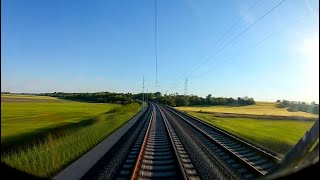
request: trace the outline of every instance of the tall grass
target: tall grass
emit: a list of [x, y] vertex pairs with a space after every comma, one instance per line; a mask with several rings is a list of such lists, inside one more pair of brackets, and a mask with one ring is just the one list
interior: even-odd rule
[[55, 174], [85, 153], [100, 142], [109, 135], [120, 127], [137, 113], [140, 109], [139, 104], [129, 104], [131, 105], [126, 105], [96, 117], [96, 122], [91, 125], [81, 128], [66, 130], [65, 131], [64, 135], [49, 134], [45, 141], [41, 143], [33, 145], [2, 154], [1, 161], [13, 167], [31, 174], [42, 177], [49, 177]]
[[92, 103], [76, 102], [60, 100], [49, 100], [46, 102], [31, 101], [29, 102], [1, 102], [1, 138], [2, 142], [9, 140], [13, 137], [22, 136], [26, 134], [34, 132], [39, 130], [48, 129], [59, 126], [67, 124], [77, 123], [84, 120], [95, 116], [102, 113], [121, 107], [122, 105], [118, 104], [98, 103]]

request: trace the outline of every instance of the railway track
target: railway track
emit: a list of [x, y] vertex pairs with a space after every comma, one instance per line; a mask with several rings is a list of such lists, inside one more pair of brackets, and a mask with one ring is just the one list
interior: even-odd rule
[[178, 137], [163, 113], [159, 108], [152, 104], [152, 111], [151, 120], [145, 126], [139, 135], [131, 151], [119, 172], [116, 179], [200, 179], [194, 167]]
[[202, 143], [207, 148], [213, 153], [219, 156], [221, 160], [231, 168], [238, 172], [244, 179], [253, 179], [264, 176], [280, 159], [274, 155], [259, 148], [242, 140], [223, 131], [213, 126], [193, 117], [172, 109], [168, 107], [164, 107], [165, 110], [174, 117], [175, 120], [179, 120], [187, 125], [194, 130], [193, 136], [196, 136]]
[[244, 141], [213, 126], [191, 116], [171, 108], [157, 104], [149, 103], [149, 107], [142, 120], [126, 133], [108, 153], [81, 179], [256, 179], [264, 176], [280, 159], [268, 152]]

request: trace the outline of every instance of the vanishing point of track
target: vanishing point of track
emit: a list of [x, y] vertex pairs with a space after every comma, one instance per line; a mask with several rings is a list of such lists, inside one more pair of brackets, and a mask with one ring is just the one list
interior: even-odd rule
[[249, 143], [201, 120], [167, 106], [164, 106], [149, 102], [148, 109], [143, 116], [117, 143], [110, 152], [107, 153], [82, 179], [253, 179], [262, 177], [280, 160], [276, 155]]

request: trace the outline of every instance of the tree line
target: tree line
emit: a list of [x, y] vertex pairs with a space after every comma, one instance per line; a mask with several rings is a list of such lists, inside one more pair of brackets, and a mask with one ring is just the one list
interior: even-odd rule
[[250, 105], [255, 104], [254, 98], [244, 97], [238, 97], [237, 99], [221, 97], [214, 97], [210, 94], [204, 98], [194, 95], [179, 95], [178, 93], [172, 94], [167, 95], [167, 94], [163, 95], [159, 92], [151, 93], [140, 93], [136, 94], [128, 93], [101, 92], [91, 93], [73, 93], [56, 92], [52, 93], [45, 93], [40, 95], [42, 95], [60, 98], [70, 100], [82, 101], [104, 103], [109, 103], [128, 104], [134, 102], [140, 103], [143, 101], [159, 102], [160, 103], [171, 106], [178, 106], [201, 105], [232, 105], [237, 106]]
[[278, 100], [276, 101], [279, 103], [279, 107], [287, 107], [289, 112], [290, 111], [292, 112], [301, 111], [311, 113], [319, 115], [319, 104], [317, 104], [313, 101], [314, 102], [309, 103], [298, 101]]
[[81, 101], [91, 102], [102, 103], [110, 103], [125, 104], [129, 104], [135, 102], [141, 103], [141, 102], [137, 96], [137, 95], [130, 93], [120, 93], [106, 92], [86, 93], [69, 93], [59, 92], [55, 92], [53, 93], [44, 93], [39, 95], [42, 95], [54, 97], [55, 97], [68, 100]]
[[172, 95], [167, 95], [161, 96], [158, 100], [159, 103], [165, 104], [171, 106], [183, 106], [204, 105], [221, 105], [240, 106], [256, 104], [253, 98], [243, 97], [239, 97], [236, 99], [230, 98], [232, 97], [227, 98], [223, 97], [214, 97], [210, 94], [205, 97], [205, 98], [194, 95], [188, 95], [170, 94]]

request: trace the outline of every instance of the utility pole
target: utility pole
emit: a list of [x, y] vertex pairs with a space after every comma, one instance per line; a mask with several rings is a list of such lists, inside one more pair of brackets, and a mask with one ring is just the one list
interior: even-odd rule
[[157, 58], [158, 60], [157, 55], [158, 57], [157, 52], [157, 0], [155, 0], [154, 3], [154, 12], [155, 10], [154, 17], [154, 36], [155, 40], [154, 38], [155, 52], [155, 68], [156, 80], [155, 84], [156, 82], [156, 91], [157, 93], [158, 85], [158, 64], [157, 60], [158, 62]]
[[148, 88], [147, 90], [146, 97], [146, 101], [148, 101]]
[[188, 87], [188, 78], [185, 78], [185, 82], [184, 95], [186, 96], [187, 95]]
[[144, 101], [144, 86], [145, 88], [144, 83], [144, 77], [143, 75], [143, 79], [142, 90], [142, 101]]

